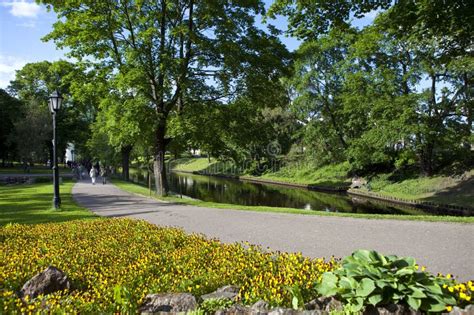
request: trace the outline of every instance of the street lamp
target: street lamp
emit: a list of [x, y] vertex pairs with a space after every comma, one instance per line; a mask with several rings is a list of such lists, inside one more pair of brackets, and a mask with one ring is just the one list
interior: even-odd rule
[[60, 208], [61, 203], [59, 191], [59, 172], [57, 164], [57, 149], [56, 126], [56, 115], [59, 110], [61, 106], [62, 101], [62, 97], [60, 93], [56, 90], [50, 95], [49, 100], [49, 108], [53, 118], [53, 179], [54, 191], [53, 204], [55, 209]]

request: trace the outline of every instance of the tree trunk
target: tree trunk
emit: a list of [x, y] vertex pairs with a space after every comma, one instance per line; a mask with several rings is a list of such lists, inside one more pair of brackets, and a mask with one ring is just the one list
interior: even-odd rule
[[130, 157], [130, 153], [132, 149], [132, 146], [130, 145], [126, 145], [121, 148], [122, 160], [122, 179], [126, 181], [129, 181], [129, 169]]
[[431, 176], [433, 173], [433, 152], [434, 146], [432, 142], [431, 142], [427, 144], [425, 148], [423, 148], [421, 162], [421, 166], [423, 173], [427, 176]]
[[165, 138], [166, 126], [166, 122], [164, 121], [158, 126], [156, 131], [155, 138], [155, 152], [153, 168], [155, 180], [156, 194], [159, 196], [166, 196], [168, 191], [168, 185], [166, 171], [164, 162], [167, 142]]

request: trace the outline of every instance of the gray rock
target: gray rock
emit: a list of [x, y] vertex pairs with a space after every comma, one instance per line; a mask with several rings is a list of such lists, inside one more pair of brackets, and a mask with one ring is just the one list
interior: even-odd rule
[[269, 310], [268, 315], [297, 315], [298, 313], [298, 311], [291, 309], [284, 308], [279, 307]]
[[363, 179], [365, 178], [358, 177], [354, 177], [352, 180], [352, 183], [350, 187], [351, 188], [355, 189], [356, 188], [361, 188], [367, 185], [367, 180]]
[[474, 315], [474, 305], [468, 305], [465, 309], [461, 309], [458, 307], [453, 307], [452, 311], [447, 314], [452, 315]]
[[235, 300], [237, 297], [240, 290], [241, 289], [237, 286], [233, 285], [229, 285], [222, 287], [211, 293], [200, 296], [202, 300], [215, 299], [224, 299]]
[[322, 310], [297, 310], [286, 308], [275, 308], [268, 311], [268, 315], [329, 315], [329, 312]]
[[24, 284], [22, 288], [19, 293], [20, 297], [29, 296], [30, 298], [34, 298], [41, 294], [46, 295], [57, 291], [68, 290], [72, 287], [70, 281], [65, 273], [53, 266], [50, 266], [42, 272], [36, 275]]
[[151, 314], [159, 312], [170, 312], [174, 313], [179, 312], [186, 312], [191, 311], [196, 309], [197, 304], [196, 300], [194, 296], [188, 293], [166, 293], [162, 294], [148, 294], [139, 310], [140, 314]]
[[253, 304], [251, 308], [254, 310], [261, 311], [265, 311], [270, 309], [271, 307], [269, 303], [263, 300], [260, 300]]
[[369, 306], [364, 310], [363, 315], [418, 315], [423, 314], [419, 311], [416, 311], [406, 306], [398, 304], [389, 304], [389, 305], [377, 307]]
[[229, 309], [219, 310], [215, 312], [215, 315], [264, 315], [267, 313], [261, 313], [254, 311], [250, 308], [239, 304], [234, 304], [234, 305], [228, 308]]
[[474, 304], [470, 304], [472, 305], [468, 305], [465, 309], [466, 310], [468, 315], [474, 315]]
[[333, 297], [319, 297], [319, 298], [312, 300], [304, 305], [306, 310], [312, 310], [329, 312], [334, 311], [339, 311], [343, 310], [343, 306], [342, 303]]

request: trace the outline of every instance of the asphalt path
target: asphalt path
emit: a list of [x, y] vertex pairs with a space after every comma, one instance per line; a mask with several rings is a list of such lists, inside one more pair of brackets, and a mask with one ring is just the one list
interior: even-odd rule
[[309, 257], [343, 257], [358, 249], [373, 249], [385, 254], [392, 254], [415, 257], [420, 265], [428, 266], [428, 271], [454, 274], [461, 281], [474, 279], [474, 224], [349, 218], [345, 217], [329, 217], [208, 208], [164, 202], [126, 192], [111, 184], [104, 185], [100, 184], [93, 185], [88, 181], [80, 181], [73, 188], [74, 199], [81, 205], [90, 209], [100, 216], [113, 217], [125, 217], [145, 220], [156, 225], [181, 227], [188, 232], [201, 233], [228, 243], [245, 241], [275, 250], [289, 252], [300, 252]]

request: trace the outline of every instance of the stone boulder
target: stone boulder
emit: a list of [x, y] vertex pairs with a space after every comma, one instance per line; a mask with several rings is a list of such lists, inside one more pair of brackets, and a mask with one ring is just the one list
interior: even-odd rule
[[237, 297], [239, 293], [240, 289], [240, 287], [233, 285], [228, 285], [217, 289], [217, 290], [211, 293], [200, 296], [202, 300], [215, 299], [224, 299], [235, 300]]
[[453, 307], [452, 311], [447, 314], [452, 315], [474, 315], [474, 305], [472, 304], [470, 305], [468, 305], [465, 309], [461, 309], [458, 307]]
[[269, 303], [263, 300], [259, 300], [251, 306], [251, 309], [257, 311], [267, 311], [272, 308], [271, 307]]
[[367, 180], [361, 177], [355, 177], [353, 178], [352, 179], [352, 183], [350, 187], [350, 188], [354, 189], [357, 188], [361, 188], [367, 185]]
[[376, 307], [370, 306], [366, 307], [366, 308], [363, 313], [363, 315], [418, 315], [423, 314], [419, 311], [416, 311], [407, 306], [406, 306], [399, 304], [388, 304], [390, 305]]
[[239, 304], [235, 304], [230, 307], [226, 309], [217, 310], [214, 314], [215, 315], [263, 315], [267, 313], [260, 313], [257, 311], [255, 311], [248, 307]]
[[319, 297], [319, 298], [312, 300], [309, 302], [305, 304], [305, 309], [308, 310], [312, 310], [328, 312], [328, 313], [332, 311], [342, 311], [343, 309], [343, 304], [339, 301], [333, 297]]
[[281, 308], [280, 307], [269, 310], [267, 314], [270, 315], [329, 315], [329, 312], [328, 312], [324, 310], [296, 310], [288, 308]]
[[168, 312], [173, 313], [193, 311], [197, 308], [197, 304], [196, 300], [194, 296], [188, 293], [165, 293], [161, 294], [148, 294], [139, 310], [140, 314], [151, 314], [161, 312]]
[[31, 298], [35, 298], [40, 294], [44, 295], [64, 290], [69, 290], [71, 287], [71, 283], [66, 274], [60, 270], [53, 266], [49, 266], [42, 272], [36, 275], [25, 283], [19, 293], [20, 298], [27, 296]]

